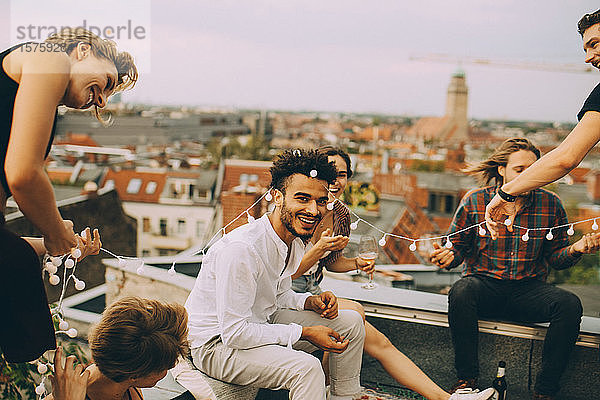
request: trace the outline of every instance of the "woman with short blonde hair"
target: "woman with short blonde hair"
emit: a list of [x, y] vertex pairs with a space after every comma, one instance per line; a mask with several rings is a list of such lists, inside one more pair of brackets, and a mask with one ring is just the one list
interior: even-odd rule
[[[6, 360], [10, 362], [31, 361], [41, 356], [45, 351], [56, 347], [53, 326], [40, 270], [39, 257], [45, 253], [55, 256], [69, 254], [76, 246], [82, 253], [80, 260], [87, 255], [99, 253], [101, 245], [98, 231], [91, 232], [88, 227], [84, 236], [75, 235], [72, 221], [64, 221], [57, 207], [51, 182], [45, 171], [45, 159], [49, 153], [54, 136], [59, 105], [77, 109], [95, 108], [96, 117], [105, 124], [109, 123], [100, 117], [99, 110], [105, 106], [109, 97], [119, 91], [133, 87], [139, 76], [131, 54], [118, 51], [114, 42], [103, 39], [82, 28], [65, 28], [42, 43], [22, 43], [0, 53], [0, 255], [0, 272], [4, 275], [0, 282], [0, 303], [6, 304], [6, 320], [0, 330], [0, 346]], [[21, 238], [4, 228], [4, 213], [7, 200], [11, 195], [26, 218], [30, 220], [41, 234], [42, 238]]]

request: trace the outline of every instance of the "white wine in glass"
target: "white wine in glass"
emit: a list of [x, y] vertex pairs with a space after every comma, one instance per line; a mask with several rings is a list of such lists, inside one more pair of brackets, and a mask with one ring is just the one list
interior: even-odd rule
[[[360, 239], [358, 252], [361, 259], [368, 261], [376, 260], [378, 255], [378, 245], [374, 237], [369, 235], [363, 235]], [[369, 277], [369, 281], [360, 287], [364, 289], [371, 290], [377, 288], [377, 284], [373, 282], [373, 274], [371, 273]]]

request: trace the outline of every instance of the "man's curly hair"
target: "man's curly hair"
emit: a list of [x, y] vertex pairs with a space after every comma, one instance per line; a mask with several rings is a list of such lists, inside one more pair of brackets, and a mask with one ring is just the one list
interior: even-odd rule
[[333, 162], [328, 162], [328, 157], [324, 154], [320, 153], [315, 150], [296, 149], [294, 150], [286, 150], [277, 156], [270, 169], [271, 177], [271, 187], [272, 187], [284, 193], [289, 177], [295, 174], [301, 174], [311, 178], [310, 172], [313, 170], [317, 171], [316, 179], [324, 180], [333, 185], [337, 177], [337, 170]]
[[585, 14], [579, 21], [577, 27], [578, 25], [578, 31], [583, 38], [583, 36], [585, 31], [592, 26], [597, 24], [600, 23], [600, 9], [595, 12], [590, 14]]

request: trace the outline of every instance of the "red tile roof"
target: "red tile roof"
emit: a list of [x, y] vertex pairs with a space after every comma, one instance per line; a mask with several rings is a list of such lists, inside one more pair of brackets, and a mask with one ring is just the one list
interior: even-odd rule
[[[122, 201], [142, 202], [153, 203], [158, 203], [159, 199], [167, 180], [167, 172], [142, 172], [134, 170], [123, 170], [119, 171], [109, 170], [105, 177], [104, 184], [111, 180], [114, 182], [114, 187]], [[132, 179], [141, 179], [141, 184], [137, 193], [127, 193], [127, 189]], [[146, 193], [147, 185], [151, 182], [156, 182], [156, 189], [150, 194]]]
[[252, 184], [266, 189], [270, 186], [271, 178], [269, 170], [273, 162], [267, 161], [241, 160], [225, 160], [225, 166], [222, 187], [222, 192], [227, 192], [235, 187], [240, 185], [240, 176], [243, 174], [253, 175], [254, 174], [258, 176], [258, 181]]

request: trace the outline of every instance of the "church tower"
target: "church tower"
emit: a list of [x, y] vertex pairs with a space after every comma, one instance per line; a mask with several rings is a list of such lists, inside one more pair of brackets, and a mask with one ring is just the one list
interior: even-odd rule
[[453, 73], [447, 92], [446, 115], [447, 116], [453, 119], [456, 126], [456, 131], [452, 134], [450, 139], [453, 141], [467, 142], [468, 138], [468, 120], [467, 116], [468, 98], [468, 88], [466, 84], [465, 73], [460, 67], [456, 72]]

